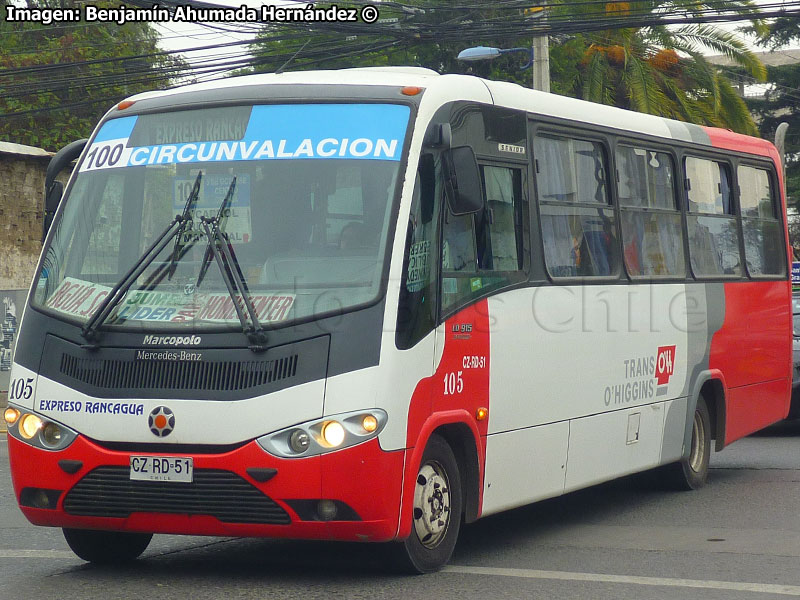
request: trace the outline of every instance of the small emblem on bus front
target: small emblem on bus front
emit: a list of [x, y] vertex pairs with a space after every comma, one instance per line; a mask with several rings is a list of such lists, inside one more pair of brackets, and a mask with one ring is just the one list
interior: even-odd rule
[[143, 339], [143, 345], [169, 345], [173, 346], [184, 345], [199, 345], [202, 340], [201, 336], [193, 335], [179, 336], [171, 335], [145, 335]]
[[152, 433], [159, 437], [164, 437], [173, 431], [175, 424], [175, 417], [172, 411], [168, 408], [164, 406], [159, 406], [149, 413], [148, 424]]

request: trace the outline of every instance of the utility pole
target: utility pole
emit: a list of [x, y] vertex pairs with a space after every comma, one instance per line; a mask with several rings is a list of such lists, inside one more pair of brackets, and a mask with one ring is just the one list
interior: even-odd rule
[[[550, 91], [549, 46], [549, 36], [546, 34], [541, 34], [533, 37], [532, 46], [531, 66], [532, 74], [532, 89], [548, 92]], [[545, 15], [546, 10], [546, 6], [536, 6], [524, 9], [523, 14], [526, 19], [539, 19]]]
[[549, 92], [550, 88], [549, 49], [549, 36], [545, 34], [533, 37], [533, 63], [532, 67], [533, 89]]

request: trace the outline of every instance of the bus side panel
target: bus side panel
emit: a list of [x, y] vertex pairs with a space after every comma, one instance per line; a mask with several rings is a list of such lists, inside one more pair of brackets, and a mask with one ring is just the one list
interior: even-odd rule
[[663, 402], [573, 420], [570, 424], [569, 464], [564, 491], [570, 491], [657, 466], [661, 456], [664, 421], [667, 405]]
[[482, 512], [483, 516], [563, 494], [567, 459], [567, 449], [570, 430], [568, 421], [491, 435], [486, 438], [487, 453]]
[[728, 387], [726, 401], [726, 444], [786, 417], [789, 408], [791, 376], [791, 289], [788, 281], [752, 281], [745, 283], [728, 283], [724, 284], [725, 320], [721, 329], [713, 336], [709, 366], [722, 372]]
[[729, 389], [727, 396], [726, 444], [739, 439], [785, 418], [788, 412], [788, 400], [791, 392], [791, 382], [787, 380], [774, 380], [769, 382]]
[[712, 338], [710, 369], [718, 368], [724, 375], [729, 389], [779, 379], [789, 378], [791, 374], [791, 319], [790, 288], [788, 281], [753, 281], [745, 283], [728, 283], [724, 284], [725, 302], [725, 320], [721, 329]]

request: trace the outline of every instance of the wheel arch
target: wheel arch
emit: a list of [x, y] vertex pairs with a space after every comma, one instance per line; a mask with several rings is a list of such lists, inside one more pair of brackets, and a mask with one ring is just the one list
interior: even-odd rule
[[480, 508], [480, 493], [481, 485], [478, 452], [472, 432], [464, 422], [457, 422], [438, 427], [433, 433], [441, 436], [450, 446], [455, 456], [461, 478], [464, 519], [468, 524], [478, 519]]
[[702, 371], [696, 378], [688, 401], [686, 421], [684, 433], [683, 456], [687, 459], [691, 450], [692, 429], [693, 421], [698, 399], [702, 396], [705, 400], [709, 412], [711, 424], [711, 435], [715, 442], [714, 451], [721, 451], [725, 446], [727, 406], [727, 387], [724, 376], [718, 369]]
[[449, 444], [455, 455], [462, 481], [464, 515], [466, 522], [472, 522], [480, 516], [485, 453], [475, 419], [468, 411], [460, 409], [435, 413], [429, 416], [420, 430], [413, 448], [407, 449], [397, 539], [405, 539], [411, 532], [412, 521], [409, 506], [413, 505], [414, 483], [426, 447], [431, 436], [435, 434], [440, 436]]

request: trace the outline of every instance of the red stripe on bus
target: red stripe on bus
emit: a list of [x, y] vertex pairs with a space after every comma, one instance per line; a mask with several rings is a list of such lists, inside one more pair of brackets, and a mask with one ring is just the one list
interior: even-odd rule
[[791, 289], [789, 281], [751, 281], [724, 284], [724, 298], [725, 314], [723, 326], [712, 337], [708, 367], [721, 371], [725, 378], [726, 445], [785, 417], [789, 408], [791, 381], [792, 339], [786, 333], [791, 330]]
[[489, 398], [490, 350], [490, 319], [488, 313], [488, 301], [484, 299], [465, 308], [449, 318], [444, 325], [444, 347], [441, 360], [433, 376], [421, 380], [414, 391], [409, 407], [407, 431], [407, 451], [400, 524], [398, 537], [403, 538], [409, 536], [411, 529], [411, 512], [409, 508], [413, 500], [414, 483], [427, 440], [437, 427], [460, 422], [471, 431], [477, 451], [479, 467], [479, 514], [482, 504], [483, 480], [486, 452], [486, 437], [488, 430], [488, 418], [478, 422], [475, 415], [480, 407], [491, 410]]

